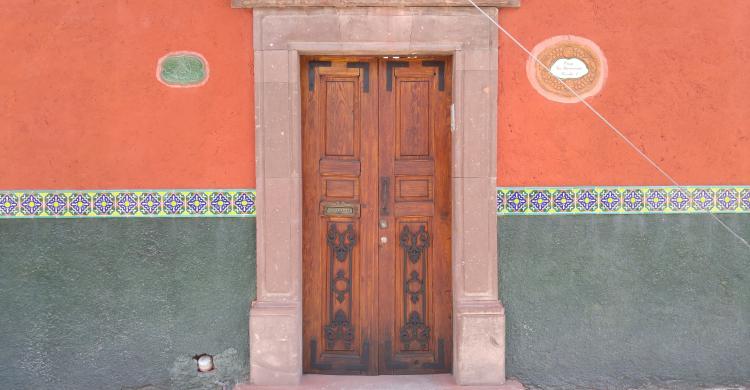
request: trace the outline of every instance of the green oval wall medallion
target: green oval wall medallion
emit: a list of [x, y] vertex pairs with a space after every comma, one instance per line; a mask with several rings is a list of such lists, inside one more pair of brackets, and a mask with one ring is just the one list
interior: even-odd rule
[[203, 85], [207, 81], [208, 75], [208, 68], [207, 63], [203, 57], [198, 53], [186, 52], [169, 53], [160, 59], [157, 71], [157, 76], [160, 81], [169, 86], [182, 87], [191, 87]]

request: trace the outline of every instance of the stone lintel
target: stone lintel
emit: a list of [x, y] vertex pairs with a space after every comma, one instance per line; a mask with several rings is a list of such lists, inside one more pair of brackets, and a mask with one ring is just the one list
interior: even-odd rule
[[[232, 0], [232, 8], [283, 7], [391, 7], [471, 7], [471, 4], [465, 0]], [[495, 7], [519, 7], [521, 4], [521, 0], [474, 0], [478, 6]]]

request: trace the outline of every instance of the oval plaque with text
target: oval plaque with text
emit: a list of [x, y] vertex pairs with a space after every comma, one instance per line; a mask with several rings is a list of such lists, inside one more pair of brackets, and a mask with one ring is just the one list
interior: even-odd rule
[[584, 38], [573, 36], [559, 36], [545, 40], [534, 48], [532, 55], [537, 58], [539, 62], [530, 57], [527, 63], [527, 72], [530, 82], [537, 91], [548, 99], [559, 102], [568, 103], [578, 102], [579, 98], [585, 98], [595, 95], [601, 91], [607, 74], [607, 64], [602, 52], [596, 44]]

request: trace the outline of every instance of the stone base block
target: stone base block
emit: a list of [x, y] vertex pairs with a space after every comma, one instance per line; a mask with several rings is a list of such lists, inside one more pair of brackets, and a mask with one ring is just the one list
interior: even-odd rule
[[252, 384], [261, 385], [298, 385], [302, 375], [302, 339], [301, 309], [299, 304], [285, 304], [262, 302], [255, 301], [251, 307], [249, 327], [250, 337], [250, 380]]
[[497, 301], [480, 301], [467, 303], [457, 303], [455, 309], [456, 318], [454, 325], [455, 364], [453, 369], [456, 382], [460, 385], [501, 385], [505, 383], [505, 322], [504, 309], [501, 303]]

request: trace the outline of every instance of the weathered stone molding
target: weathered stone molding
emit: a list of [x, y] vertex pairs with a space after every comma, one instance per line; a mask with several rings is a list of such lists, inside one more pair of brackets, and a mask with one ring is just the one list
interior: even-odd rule
[[[469, 7], [473, 5], [465, 0], [232, 0], [232, 7], [237, 8], [283, 7], [428, 7]], [[522, 0], [474, 0], [477, 5], [485, 7], [519, 7]]]
[[[498, 299], [496, 189], [498, 38], [497, 28], [473, 8], [417, 8], [258, 8], [253, 11], [254, 21], [257, 183], [257, 298], [250, 311], [251, 382], [260, 385], [291, 385], [299, 383], [302, 373], [302, 233], [300, 54], [376, 55], [399, 54], [438, 54], [454, 56], [454, 96], [456, 127], [452, 134], [452, 191], [453, 213], [452, 237], [454, 332], [454, 377], [460, 385], [498, 385], [505, 382], [505, 349], [504, 310]], [[488, 8], [486, 12], [496, 19], [497, 8]]]

